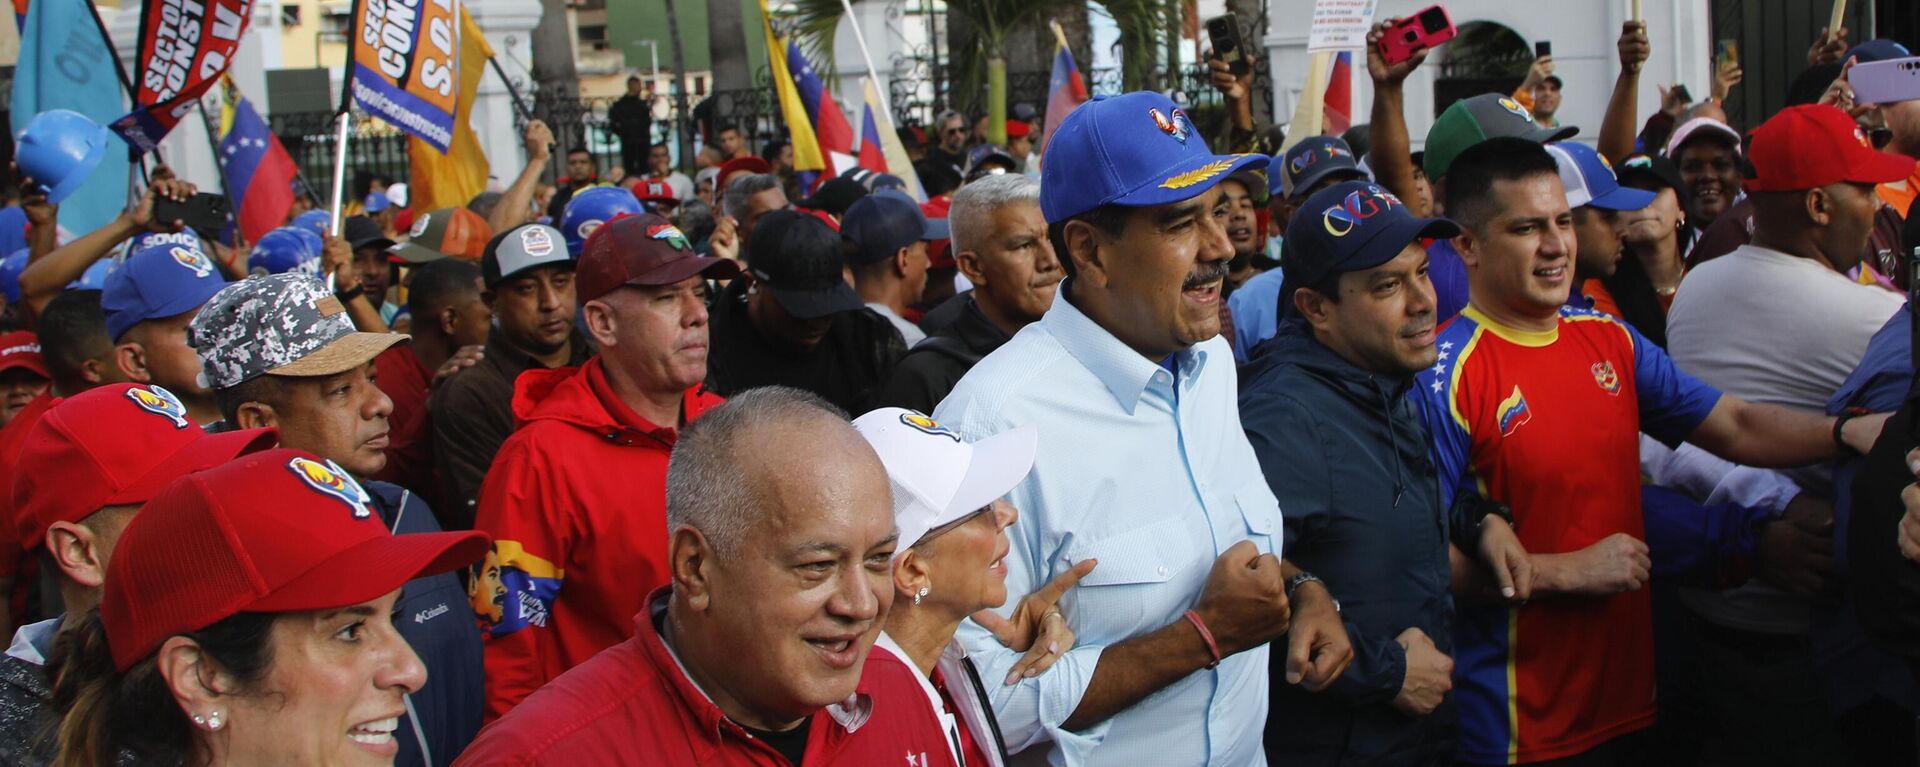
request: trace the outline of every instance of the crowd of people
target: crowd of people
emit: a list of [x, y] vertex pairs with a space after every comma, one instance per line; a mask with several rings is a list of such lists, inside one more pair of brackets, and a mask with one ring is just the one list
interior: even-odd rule
[[1167, 95], [1133, 92], [1080, 104], [1040, 144], [1040, 111], [1017, 109], [1004, 147], [951, 111], [913, 138], [914, 180], [857, 169], [810, 184], [778, 142], [753, 155], [735, 127], [715, 125], [689, 178], [630, 104], [615, 115], [631, 145], [604, 182], [591, 153], [552, 157], [553, 133], [531, 120], [520, 174], [462, 208], [407, 213], [405, 185], [375, 179], [350, 211], [294, 210], [285, 227], [238, 248], [154, 214], [197, 190], [163, 170], [118, 220], [63, 241], [54, 232], [59, 200], [28, 180], [19, 200], [21, 251], [0, 261], [8, 328], [0, 341], [0, 625], [14, 637], [0, 663], [0, 761], [8, 765], [978, 765], [1901, 765], [1920, 752], [1920, 413], [1909, 292], [1920, 246], [1920, 102], [1855, 104], [1845, 73], [1855, 64], [1909, 56], [1901, 44], [1822, 29], [1786, 107], [1743, 133], [1719, 107], [1741, 73], [1723, 65], [1706, 102], [1663, 87], [1664, 109], [1641, 123], [1634, 106], [1650, 44], [1640, 21], [1620, 29], [1617, 80], [1594, 144], [1554, 117], [1567, 93], [1543, 56], [1520, 89], [1451, 103], [1412, 152], [1403, 84], [1428, 53], [1389, 65], [1379, 49], [1388, 19], [1369, 35], [1372, 117], [1347, 135], [1284, 139], [1253, 129], [1250, 73], [1210, 57], [1229, 123], [1211, 142]]

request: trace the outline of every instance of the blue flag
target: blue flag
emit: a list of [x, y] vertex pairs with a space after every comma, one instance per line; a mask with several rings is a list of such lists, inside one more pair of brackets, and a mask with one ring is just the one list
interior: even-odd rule
[[[66, 108], [80, 113], [106, 126], [128, 111], [114, 68], [119, 65], [93, 19], [86, 0], [36, 0], [29, 5], [15, 76], [11, 110], [12, 130], [16, 135], [34, 116], [46, 110]], [[99, 166], [79, 189], [60, 204], [59, 221], [70, 233], [84, 234], [109, 224], [126, 206], [130, 164], [125, 145], [117, 139], [113, 141]]]

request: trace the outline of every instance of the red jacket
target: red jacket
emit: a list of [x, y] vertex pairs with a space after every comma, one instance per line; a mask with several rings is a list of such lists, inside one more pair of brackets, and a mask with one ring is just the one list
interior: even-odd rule
[[433, 445], [428, 426], [427, 400], [434, 373], [423, 364], [408, 345], [396, 345], [374, 358], [378, 387], [393, 401], [389, 417], [389, 446], [385, 452], [387, 463], [374, 479], [393, 483], [412, 491], [440, 516], [444, 528], [451, 515], [444, 514], [433, 456]]
[[[633, 620], [634, 637], [604, 651], [528, 698], [525, 704], [484, 729], [453, 767], [518, 767], [532, 765], [618, 767], [625, 765], [786, 767], [789, 763], [772, 747], [752, 737], [723, 713], [686, 675], [659, 636], [654, 619], [664, 608], [671, 589], [662, 587]], [[803, 760], [808, 765], [948, 767], [953, 763], [946, 736], [925, 700], [914, 671], [890, 653], [870, 650], [851, 704], [831, 706], [814, 715]]]
[[[597, 356], [582, 367], [527, 371], [517, 379], [513, 407], [518, 428], [497, 453], [479, 495], [475, 528], [493, 535], [494, 549], [470, 591], [475, 610], [488, 634], [485, 655], [487, 683], [486, 718], [491, 722], [551, 679], [632, 635], [632, 616], [643, 608], [648, 592], [668, 582], [665, 477], [677, 430], [647, 423], [612, 394]], [[686, 393], [683, 408], [689, 422], [723, 400], [696, 387]]]

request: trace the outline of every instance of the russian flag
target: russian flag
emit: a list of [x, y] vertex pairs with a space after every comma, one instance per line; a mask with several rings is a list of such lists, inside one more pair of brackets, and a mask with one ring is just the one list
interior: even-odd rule
[[1072, 110], [1089, 99], [1089, 94], [1057, 22], [1054, 26], [1057, 42], [1057, 48], [1050, 79], [1049, 94], [1043, 131], [1038, 149], [1044, 154], [1045, 143]]
[[1331, 70], [1330, 80], [1323, 99], [1326, 135], [1340, 135], [1351, 127], [1352, 101], [1352, 52], [1343, 50], [1336, 55]]
[[247, 242], [257, 241], [262, 235], [283, 224], [294, 200], [292, 183], [296, 175], [296, 164], [249, 102], [231, 89], [229, 127], [220, 141], [220, 157], [223, 179], [230, 198], [240, 202], [236, 217], [242, 235]]
[[[853, 131], [844, 114], [793, 39], [789, 37], [787, 41], [787, 65], [807, 117], [813, 126], [813, 132], [819, 148], [819, 156], [824, 160], [823, 175], [834, 175], [857, 164], [853, 148]], [[800, 180], [804, 188], [812, 188], [814, 179], [803, 175]]]

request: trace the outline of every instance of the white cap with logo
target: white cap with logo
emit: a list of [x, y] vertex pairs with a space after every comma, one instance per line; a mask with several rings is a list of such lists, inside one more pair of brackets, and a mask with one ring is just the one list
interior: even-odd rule
[[893, 489], [894, 514], [899, 535], [895, 557], [919, 541], [930, 531], [974, 514], [1008, 493], [1027, 476], [1033, 465], [1037, 447], [1037, 432], [1031, 427], [1019, 427], [970, 443], [924, 414], [903, 408], [882, 408], [858, 417], [852, 424], [876, 451], [885, 466]]

